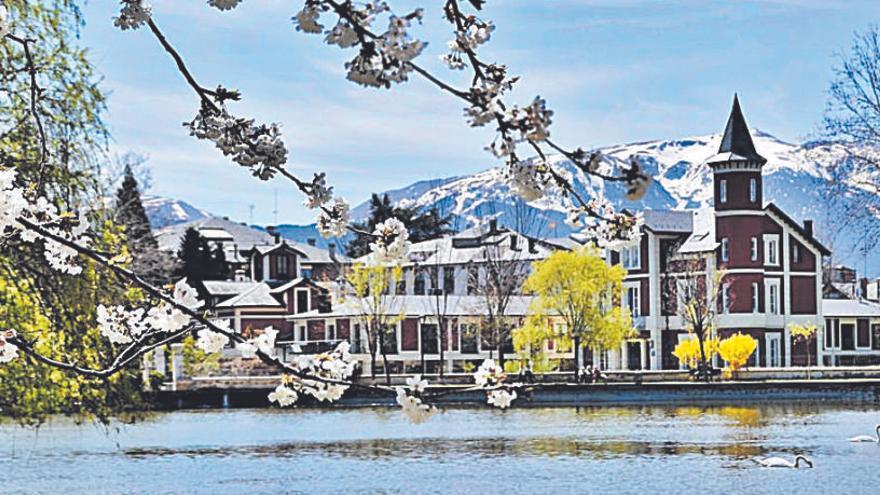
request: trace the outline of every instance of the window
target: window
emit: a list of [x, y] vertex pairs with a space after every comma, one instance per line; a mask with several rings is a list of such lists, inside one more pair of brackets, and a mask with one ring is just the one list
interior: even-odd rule
[[636, 269], [640, 268], [640, 247], [638, 244], [630, 247], [623, 248], [622, 255], [622, 266], [626, 269]]
[[425, 274], [422, 269], [416, 268], [414, 272], [414, 295], [425, 295]]
[[855, 325], [851, 323], [841, 323], [839, 329], [840, 339], [839, 343], [842, 350], [855, 350]]
[[730, 307], [730, 286], [727, 282], [722, 285], [721, 295], [722, 301], [722, 313], [726, 314], [729, 313]]
[[793, 242], [792, 247], [792, 263], [796, 264], [800, 262], [800, 253], [799, 244]]
[[872, 324], [872, 350], [880, 350], [880, 323]]
[[759, 284], [756, 282], [752, 282], [752, 313], [759, 313]]
[[335, 340], [336, 338], [336, 331], [335, 324], [330, 324], [327, 326], [327, 330], [325, 338], [328, 340]]
[[439, 354], [439, 339], [438, 326], [435, 324], [421, 324], [421, 349], [426, 354]]
[[729, 262], [729, 242], [727, 238], [721, 238], [721, 251], [720, 256], [722, 262]]
[[769, 289], [768, 294], [768, 306], [769, 304], [768, 312], [769, 314], [778, 315], [779, 313], [779, 288], [778, 283], [774, 281], [774, 282], [768, 284]]
[[765, 255], [765, 263], [768, 265], [779, 265], [778, 254], [778, 248], [779, 244], [778, 235], [764, 235]]
[[640, 287], [628, 287], [626, 294], [626, 307], [630, 309], [633, 318], [638, 318], [640, 315]]
[[275, 261], [276, 277], [285, 277], [289, 276], [289, 260], [287, 255], [275, 255]]
[[452, 294], [455, 292], [455, 288], [454, 267], [448, 266], [443, 268], [443, 276], [444, 290], [446, 294]]
[[840, 349], [840, 336], [839, 319], [826, 319], [824, 342], [826, 349]]
[[432, 294], [439, 288], [438, 277], [439, 279], [439, 268], [436, 266], [434, 266], [429, 268], [430, 289]]
[[295, 313], [301, 313], [306, 312], [310, 310], [310, 293], [308, 289], [295, 289], [296, 302]]
[[719, 192], [719, 197], [720, 203], [727, 203], [727, 180], [722, 179], [721, 181], [720, 179]]
[[751, 255], [750, 259], [753, 261], [757, 261], [758, 259], [759, 248], [758, 247], [758, 238], [756, 237], [752, 237], [751, 240], [751, 248], [750, 255]]
[[856, 335], [856, 346], [862, 349], [866, 349], [871, 347], [870, 339], [869, 322], [867, 319], [861, 318], [857, 320]]
[[477, 326], [473, 324], [461, 324], [459, 327], [460, 331], [461, 347], [461, 352], [464, 354], [477, 354], [479, 351], [478, 341], [479, 335]]
[[467, 268], [467, 294], [472, 295], [476, 294], [479, 286], [479, 268], [475, 265], [469, 265]]
[[757, 179], [751, 177], [749, 184], [749, 201], [753, 203], [757, 202]]

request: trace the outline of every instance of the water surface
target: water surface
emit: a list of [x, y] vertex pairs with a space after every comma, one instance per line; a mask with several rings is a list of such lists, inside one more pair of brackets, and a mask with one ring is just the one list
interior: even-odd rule
[[[120, 493], [208, 493], [212, 494], [325, 493], [338, 490], [350, 493], [696, 493], [880, 493], [880, 444], [851, 444], [845, 438], [871, 432], [880, 419], [880, 407], [842, 407], [801, 404], [753, 407], [524, 408], [501, 411], [483, 408], [445, 410], [421, 425], [410, 424], [394, 409], [283, 410], [221, 410], [162, 413], [136, 425], [115, 425], [109, 429], [58, 419], [36, 431], [0, 423], [0, 465], [5, 476], [1, 493], [115, 494]], [[803, 452], [814, 460], [816, 468], [799, 470], [759, 468], [751, 459], [775, 455], [791, 457]]]

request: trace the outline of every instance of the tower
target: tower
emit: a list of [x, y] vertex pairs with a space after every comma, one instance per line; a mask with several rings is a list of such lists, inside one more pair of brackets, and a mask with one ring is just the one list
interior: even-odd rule
[[731, 112], [727, 122], [722, 140], [717, 154], [706, 160], [713, 173], [714, 195], [715, 211], [736, 210], [761, 210], [763, 203], [761, 170], [767, 160], [757, 153], [739, 103], [738, 98], [735, 94]]

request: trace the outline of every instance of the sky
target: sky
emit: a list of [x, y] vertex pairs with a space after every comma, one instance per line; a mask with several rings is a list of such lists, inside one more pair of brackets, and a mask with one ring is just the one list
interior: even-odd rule
[[[835, 64], [851, 44], [853, 33], [880, 21], [880, 3], [875, 0], [724, 0], [489, 0], [482, 16], [497, 24], [491, 40], [481, 51], [485, 59], [506, 64], [521, 80], [511, 100], [525, 104], [540, 94], [554, 111], [553, 138], [573, 149], [658, 139], [670, 139], [719, 132], [725, 123], [734, 91], [739, 94], [749, 125], [792, 143], [817, 137]], [[289, 152], [288, 167], [302, 177], [323, 170], [337, 193], [355, 205], [377, 192], [402, 187], [418, 180], [469, 174], [498, 164], [483, 148], [494, 138], [492, 130], [467, 127], [459, 101], [417, 78], [388, 90], [363, 88], [345, 80], [344, 62], [355, 54], [322, 43], [322, 37], [295, 32], [290, 19], [301, 2], [286, 0], [246, 0], [234, 11], [222, 13], [197, 0], [152, 0], [153, 18], [184, 57], [201, 85], [239, 88], [244, 98], [230, 107], [234, 114], [281, 124]], [[208, 144], [191, 138], [180, 123], [191, 120], [198, 108], [198, 101], [148, 30], [120, 31], [112, 25], [118, 2], [108, 0], [87, 2], [82, 37], [110, 95], [107, 116], [114, 153], [134, 152], [147, 156], [152, 178], [150, 193], [183, 200], [213, 213], [260, 224], [276, 223], [275, 197], [278, 223], [312, 223], [314, 214], [303, 206], [301, 193], [280, 179], [261, 183]], [[466, 85], [465, 75], [446, 70], [438, 60], [452, 34], [441, 17], [439, 0], [390, 0], [392, 7], [401, 14], [419, 5], [426, 8], [425, 22], [411, 33], [430, 43], [419, 61], [454, 82]]]

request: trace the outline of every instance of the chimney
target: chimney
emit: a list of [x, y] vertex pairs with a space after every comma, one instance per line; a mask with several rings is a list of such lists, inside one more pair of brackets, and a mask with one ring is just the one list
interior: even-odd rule
[[245, 271], [242, 269], [237, 269], [235, 272], [234, 276], [234, 280], [238, 282], [241, 282], [246, 281]]
[[489, 234], [493, 234], [498, 231], [497, 230], [497, 218], [491, 218], [489, 224]]
[[307, 244], [312, 247], [316, 246], [316, 238], [308, 238], [307, 240]]
[[279, 244], [281, 240], [280, 232], [279, 234], [275, 226], [266, 226], [266, 231], [273, 237], [274, 241], [275, 244]]
[[536, 253], [537, 251], [535, 248], [535, 239], [530, 237], [529, 239], [528, 237], [528, 249], [529, 253]]
[[803, 227], [806, 234], [808, 238], [812, 238], [813, 236], [813, 221], [811, 220], [804, 220], [804, 223]]
[[518, 237], [515, 233], [510, 236], [510, 249], [516, 252], [519, 248], [518, 247]]

